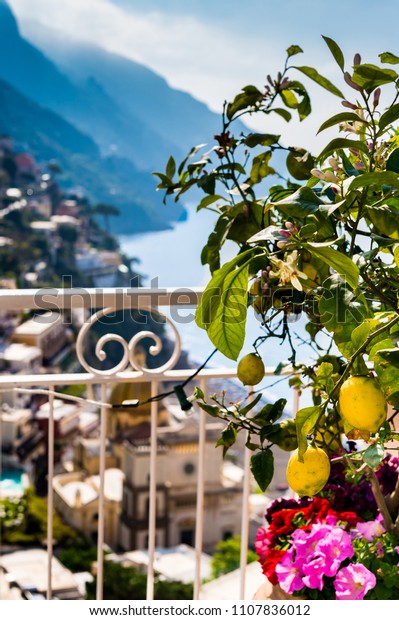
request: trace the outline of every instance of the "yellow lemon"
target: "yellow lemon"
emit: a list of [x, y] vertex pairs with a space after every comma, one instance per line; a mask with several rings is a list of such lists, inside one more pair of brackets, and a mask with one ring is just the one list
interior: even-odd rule
[[263, 378], [265, 373], [265, 369], [264, 364], [261, 358], [258, 354], [254, 353], [249, 353], [242, 358], [239, 362], [237, 368], [237, 375], [239, 380], [245, 385], [250, 385], [252, 386], [258, 384]]
[[341, 387], [339, 397], [339, 408], [341, 416], [352, 426], [357, 429], [374, 433], [378, 431], [386, 419], [387, 413], [387, 403], [383, 394], [376, 380], [369, 377], [361, 376], [354, 376], [346, 380]]
[[302, 496], [313, 496], [321, 491], [327, 482], [330, 474], [330, 461], [326, 453], [320, 448], [309, 446], [304, 455], [304, 461], [302, 464], [298, 458], [298, 450], [295, 450], [289, 459], [286, 472], [287, 481], [292, 490]]

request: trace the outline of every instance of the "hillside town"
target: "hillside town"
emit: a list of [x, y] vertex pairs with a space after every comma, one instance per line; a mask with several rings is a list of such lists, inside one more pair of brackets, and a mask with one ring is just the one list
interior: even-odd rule
[[[119, 251], [117, 241], [109, 232], [109, 218], [117, 213], [110, 205], [92, 206], [80, 188], [65, 193], [56, 179], [63, 174], [55, 162], [47, 163], [45, 169], [27, 152], [19, 152], [11, 136], [2, 135], [0, 139], [0, 242], [1, 288], [11, 290], [49, 286], [125, 286], [138, 277], [131, 269], [131, 261]], [[0, 587], [2, 598], [44, 598], [46, 594], [46, 498], [48, 494], [49, 404], [47, 396], [3, 390], [0, 395], [1, 458], [0, 499], [1, 538]], [[100, 495], [99, 463], [100, 443], [100, 420], [98, 407], [85, 401], [86, 385], [66, 386], [63, 395], [53, 399], [55, 475], [51, 481], [54, 498], [54, 597], [68, 600], [85, 598], [95, 575], [96, 546]], [[104, 537], [107, 559], [117, 565], [144, 572], [148, 558], [148, 529], [151, 415], [150, 403], [135, 410], [124, 407], [123, 403], [136, 398], [145, 402], [150, 398], [150, 384], [115, 384], [106, 397], [116, 407], [107, 413], [107, 435], [104, 495], [105, 516]], [[184, 413], [173, 396], [162, 401], [158, 408], [158, 452], [156, 538], [157, 559], [156, 570], [163, 580], [191, 584], [194, 578], [199, 417], [197, 412]], [[80, 312], [68, 318], [61, 312], [24, 313], [1, 310], [0, 371], [3, 375], [34, 375], [79, 371], [75, 350], [76, 336], [84, 318]], [[202, 579], [211, 577], [211, 556], [220, 541], [230, 539], [240, 533], [243, 470], [239, 462], [223, 461], [222, 451], [214, 448], [221, 429], [220, 422], [207, 421], [203, 513], [204, 517]], [[253, 530], [259, 523], [264, 505], [255, 494], [254, 499]], [[145, 366], [147, 352], [142, 348], [138, 354]], [[69, 400], [68, 395], [82, 398], [79, 402]]]

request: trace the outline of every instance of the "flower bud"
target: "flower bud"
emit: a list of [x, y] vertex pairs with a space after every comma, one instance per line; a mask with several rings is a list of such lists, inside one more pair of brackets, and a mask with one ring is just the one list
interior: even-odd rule
[[344, 75], [344, 79], [347, 84], [352, 88], [358, 91], [358, 92], [362, 92], [362, 87], [355, 83], [352, 79], [349, 73], [350, 72], [345, 72]]
[[380, 98], [381, 93], [381, 89], [379, 88], [378, 88], [374, 91], [373, 106], [375, 108], [378, 106]]
[[311, 170], [312, 177], [313, 176], [319, 179], [324, 180], [324, 173], [320, 170], [316, 168], [315, 168]]
[[280, 230], [279, 231], [279, 235], [284, 237], [286, 238], [290, 238], [292, 233], [287, 230], [282, 229]]
[[324, 180], [330, 183], [338, 183], [339, 181], [339, 180], [335, 174], [331, 171], [330, 172], [329, 170], [324, 173]]
[[277, 245], [278, 248], [282, 249], [286, 248], [285, 247], [288, 243], [288, 241], [282, 240], [280, 241], [278, 241], [276, 245]]
[[338, 171], [340, 170], [339, 166], [338, 161], [335, 157], [330, 157], [328, 161], [330, 165], [333, 169], [334, 171]]
[[358, 161], [353, 163], [353, 167], [357, 170], [363, 170], [365, 169], [365, 165], [362, 161]]
[[356, 66], [360, 64], [361, 62], [361, 57], [359, 53], [356, 53], [353, 60], [353, 65]]
[[343, 100], [341, 103], [343, 106], [344, 107], [354, 110], [358, 109], [356, 108], [358, 107], [354, 104], [346, 100]]

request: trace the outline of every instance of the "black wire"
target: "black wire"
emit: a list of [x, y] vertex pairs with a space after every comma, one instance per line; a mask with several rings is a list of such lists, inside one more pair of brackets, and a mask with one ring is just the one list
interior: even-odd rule
[[[154, 402], [160, 401], [168, 396], [175, 394], [175, 389], [155, 396], [143, 401], [131, 402], [117, 404], [113, 404], [111, 408], [136, 408], [140, 406]], [[195, 378], [204, 368], [213, 356], [218, 350], [216, 347], [203, 363], [200, 367], [197, 368], [195, 372], [182, 383], [178, 385], [183, 388]]]

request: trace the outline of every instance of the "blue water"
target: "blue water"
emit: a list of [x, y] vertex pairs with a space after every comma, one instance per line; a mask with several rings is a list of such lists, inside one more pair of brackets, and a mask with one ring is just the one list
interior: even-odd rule
[[2, 468], [0, 475], [0, 495], [4, 493], [9, 494], [15, 493], [20, 494], [24, 489], [22, 478], [23, 474], [23, 470], [6, 468]]
[[[201, 265], [200, 257], [201, 251], [212, 229], [217, 214], [207, 211], [195, 212], [195, 208], [190, 208], [187, 220], [176, 224], [174, 230], [162, 231], [130, 236], [119, 236], [122, 251], [129, 257], [138, 257], [140, 261], [136, 268], [146, 277], [145, 286], [174, 287], [192, 287], [205, 286], [210, 279], [209, 268]], [[193, 310], [180, 311], [185, 318], [177, 326], [181, 335], [183, 348], [190, 352], [190, 358], [201, 364], [214, 349], [205, 332], [194, 323]], [[273, 367], [290, 356], [290, 349], [287, 343], [281, 345], [278, 339], [267, 340], [260, 350], [266, 367]], [[262, 332], [258, 321], [254, 312], [248, 311], [247, 334], [243, 352], [253, 351], [252, 344]], [[295, 333], [304, 336], [304, 321], [299, 321], [293, 328], [293, 340], [301, 360], [308, 360], [315, 356], [310, 348], [302, 343]], [[234, 367], [237, 363], [217, 353], [212, 359], [210, 366]], [[271, 396], [292, 396], [285, 381], [272, 388]], [[222, 255], [222, 263], [236, 255], [238, 246], [228, 241]], [[277, 379], [273, 378], [265, 381], [265, 385], [272, 385]]]

